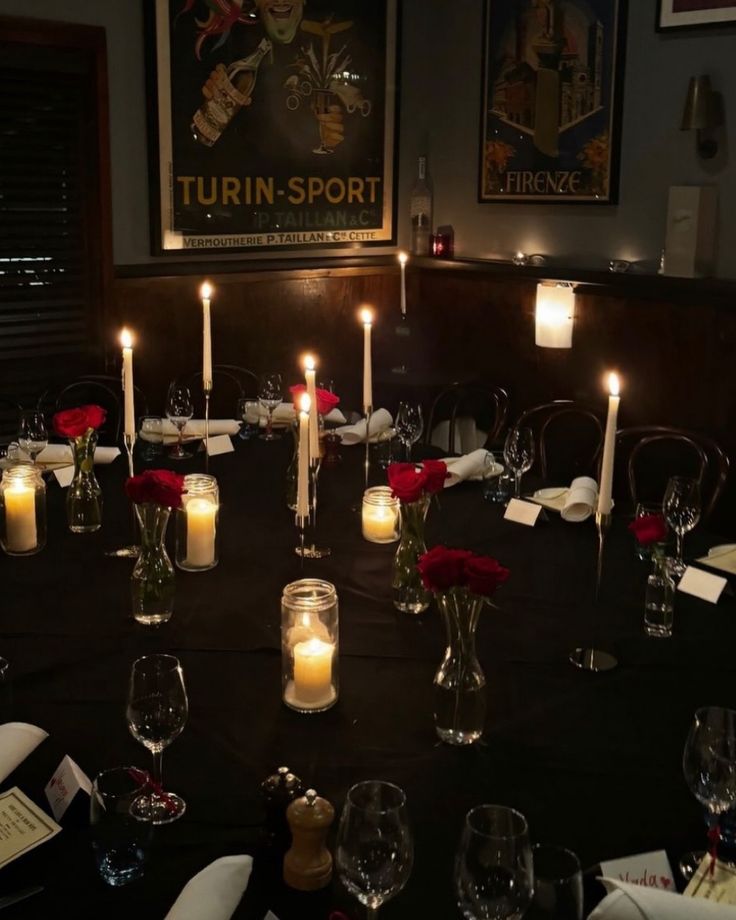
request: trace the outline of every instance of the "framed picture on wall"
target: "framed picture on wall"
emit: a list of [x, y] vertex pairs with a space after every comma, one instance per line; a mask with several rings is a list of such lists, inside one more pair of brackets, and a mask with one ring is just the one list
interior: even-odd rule
[[479, 196], [480, 202], [611, 204], [617, 202], [625, 40], [625, 0], [485, 0]]
[[397, 0], [263, 0], [144, 0], [147, 36], [152, 247], [155, 254], [233, 252], [351, 249], [395, 243], [394, 176]]
[[670, 29], [689, 28], [736, 23], [736, 0], [659, 0], [658, 9], [657, 28], [661, 31]]

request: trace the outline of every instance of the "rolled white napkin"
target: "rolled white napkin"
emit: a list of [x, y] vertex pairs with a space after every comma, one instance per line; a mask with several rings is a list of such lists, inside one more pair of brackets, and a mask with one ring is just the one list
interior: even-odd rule
[[[293, 403], [283, 402], [273, 410], [273, 423], [278, 426], [288, 425], [296, 420], [296, 410]], [[334, 407], [328, 414], [324, 416], [324, 420], [329, 423], [338, 425], [346, 423], [346, 419], [342, 412], [338, 409]], [[267, 423], [268, 410], [259, 404], [258, 409], [258, 421], [261, 427], [265, 427]], [[255, 423], [255, 419], [248, 418], [249, 423]]]
[[[73, 464], [73, 457], [71, 447], [67, 444], [50, 444], [37, 455], [37, 461], [44, 464], [53, 464], [62, 463]], [[113, 462], [120, 454], [120, 449], [116, 447], [102, 446], [97, 446], [95, 450], [94, 461], [97, 464], [108, 464]]]
[[4, 781], [48, 735], [43, 729], [27, 723], [11, 722], [0, 725], [0, 782]]
[[582, 522], [592, 515], [597, 507], [598, 493], [598, 483], [590, 477], [579, 477], [574, 479], [568, 491], [563, 508], [560, 513], [563, 519], [570, 522]]
[[460, 457], [444, 458], [449, 475], [445, 482], [445, 489], [453, 486], [464, 480], [478, 480], [483, 478], [487, 459], [490, 455], [488, 451], [482, 448]]
[[220, 858], [211, 863], [191, 879], [185, 886], [164, 920], [229, 920], [236, 909], [248, 884], [252, 868], [252, 858], [247, 855], [237, 855]]
[[[366, 420], [364, 419], [353, 425], [344, 425], [334, 430], [340, 435], [342, 444], [347, 446], [366, 442]], [[370, 441], [375, 441], [388, 429], [393, 425], [392, 415], [386, 409], [378, 409], [370, 415]]]
[[[209, 436], [224, 435], [234, 435], [239, 432], [241, 423], [233, 419], [209, 419]], [[190, 438], [197, 437], [202, 438], [205, 434], [205, 419], [192, 419], [188, 421], [184, 429], [184, 438]], [[178, 431], [175, 425], [167, 419], [162, 419], [162, 433], [165, 439], [178, 437]]]
[[729, 920], [733, 920], [735, 913], [733, 907], [727, 907], [702, 898], [693, 898], [648, 887], [635, 885], [608, 878], [600, 879], [609, 893], [589, 916], [588, 920]]

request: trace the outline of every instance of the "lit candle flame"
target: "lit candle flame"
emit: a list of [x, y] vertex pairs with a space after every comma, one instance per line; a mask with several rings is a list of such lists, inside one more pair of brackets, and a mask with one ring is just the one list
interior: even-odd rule
[[368, 308], [363, 308], [360, 312], [360, 316], [361, 322], [365, 325], [371, 325], [373, 321], [373, 311]]
[[620, 392], [620, 384], [618, 374], [611, 372], [608, 377], [609, 392], [611, 396], [618, 396]]
[[309, 354], [304, 356], [303, 360], [303, 364], [305, 369], [311, 371], [315, 370], [316, 364], [315, 358]]
[[407, 253], [402, 251], [398, 255], [398, 259], [401, 265], [405, 266], [408, 261], [408, 257], [409, 258]]
[[212, 296], [212, 287], [209, 282], [205, 282], [201, 285], [200, 292], [200, 298], [203, 300], [210, 300]]
[[120, 342], [123, 348], [132, 348], [133, 342], [132, 336], [130, 332], [127, 328], [123, 328], [120, 335]]
[[301, 395], [300, 400], [300, 410], [304, 413], [308, 414], [310, 410], [311, 402], [309, 395], [306, 392]]

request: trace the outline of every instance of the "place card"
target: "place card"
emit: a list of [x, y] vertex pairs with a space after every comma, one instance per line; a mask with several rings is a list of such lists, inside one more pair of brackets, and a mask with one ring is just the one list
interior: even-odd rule
[[55, 836], [62, 828], [57, 824], [39, 808], [16, 786], [0, 795], [0, 868]]
[[74, 465], [64, 466], [54, 470], [54, 475], [60, 487], [65, 488], [69, 486], [73, 480], [74, 476]]
[[676, 891], [674, 878], [665, 850], [660, 850], [602, 862], [600, 866], [602, 875], [631, 884], [673, 892]]
[[708, 573], [700, 569], [688, 566], [685, 571], [677, 586], [677, 590], [704, 600], [713, 604], [717, 603], [728, 582], [725, 578]]
[[685, 896], [710, 900], [714, 902], [726, 905], [736, 905], [736, 868], [717, 861], [711, 874], [711, 854], [706, 854], [683, 893]]
[[91, 796], [92, 782], [68, 754], [63, 759], [44, 790], [56, 821], [60, 821], [70, 805], [80, 791], [84, 792], [87, 796]]
[[536, 523], [542, 510], [542, 506], [537, 504], [513, 498], [508, 503], [503, 519], [533, 527]]
[[209, 456], [214, 456], [225, 453], [234, 452], [234, 448], [230, 435], [224, 434], [211, 437], [205, 442], [207, 452]]

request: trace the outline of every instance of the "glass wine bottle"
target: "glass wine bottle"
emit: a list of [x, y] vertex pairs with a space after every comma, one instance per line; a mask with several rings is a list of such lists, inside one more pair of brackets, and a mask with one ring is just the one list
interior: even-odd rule
[[423, 256], [429, 255], [431, 230], [432, 226], [432, 192], [427, 180], [427, 160], [426, 156], [419, 156], [417, 177], [412, 190], [410, 200], [410, 214], [412, 230], [412, 254]]

